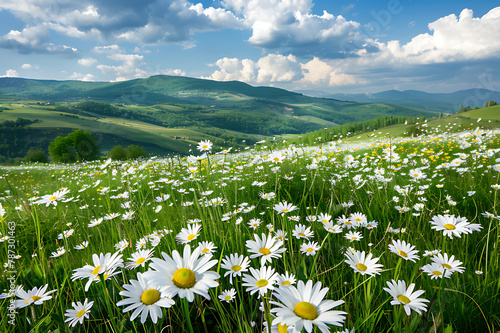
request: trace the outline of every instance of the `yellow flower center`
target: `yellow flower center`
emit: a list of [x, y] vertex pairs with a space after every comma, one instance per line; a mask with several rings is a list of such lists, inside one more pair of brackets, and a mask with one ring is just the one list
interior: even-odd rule
[[289, 281], [284, 281], [284, 283], [283, 281], [281, 285], [284, 286], [291, 285], [291, 282]]
[[299, 236], [304, 237], [305, 237], [305, 234], [303, 233], [298, 233]]
[[98, 266], [96, 267], [92, 270], [91, 274], [96, 275], [97, 275], [101, 267], [102, 266]]
[[346, 224], [344, 225], [352, 225], [352, 223], [348, 221], [344, 223]]
[[48, 199], [51, 201], [53, 201], [57, 199], [57, 197], [55, 196], [53, 196]]
[[231, 300], [231, 296], [228, 295], [227, 297], [226, 295], [224, 299], [227, 301]]
[[286, 213], [287, 211], [288, 213], [289, 209], [283, 209], [282, 212]]
[[456, 229], [455, 225], [451, 224], [445, 224], [444, 227], [449, 230], [454, 230]]
[[208, 148], [208, 145], [205, 145], [201, 148], [206, 149]]
[[179, 268], [181, 269], [177, 269], [173, 276], [172, 282], [179, 288], [186, 289], [192, 288], [196, 283], [196, 278], [195, 273], [191, 270], [187, 268]]
[[309, 248], [305, 251], [310, 252], [314, 251], [314, 249], [310, 247], [311, 248]]
[[399, 295], [397, 298], [399, 301], [404, 303], [407, 304], [411, 302], [409, 298], [407, 296], [403, 295]]
[[107, 278], [111, 275], [107, 274], [105, 274], [103, 275], [104, 279], [104, 280], [109, 279]]
[[145, 260], [145, 259], [146, 258], [142, 257], [138, 259], [135, 264], [138, 265], [142, 264]]
[[352, 236], [351, 238], [352, 240], [356, 240], [358, 238], [356, 236]]
[[419, 175], [418, 174], [414, 174], [414, 176], [416, 179]]
[[80, 318], [87, 312], [83, 309], [79, 311], [76, 315], [76, 317]]
[[360, 218], [356, 218], [355, 220], [356, 222], [360, 222], [363, 220]]
[[311, 303], [302, 301], [302, 302], [297, 303], [295, 307], [294, 308], [294, 312], [295, 314], [303, 319], [310, 320], [314, 320], [318, 317], [317, 308], [312, 304]]
[[278, 333], [288, 333], [288, 327], [287, 325], [283, 325], [280, 323], [278, 323]]
[[363, 265], [365, 264], [359, 263], [355, 266], [359, 269], [359, 270], [364, 272], [365, 271], [367, 270], [367, 266]]
[[280, 159], [276, 157], [274, 159], [275, 162], [278, 162]]
[[28, 304], [30, 299], [33, 299], [33, 302], [35, 302], [41, 299], [41, 297], [34, 295], [36, 296], [33, 296], [27, 299], [25, 303], [26, 304]]
[[188, 236], [187, 239], [187, 240], [191, 241], [192, 240], [197, 236], [193, 234], [192, 234]]
[[267, 282], [269, 281], [265, 279], [261, 279], [257, 281], [256, 284], [259, 288], [267, 286], [269, 282]]
[[144, 291], [141, 296], [141, 302], [145, 304], [146, 305], [151, 305], [157, 302], [160, 298], [160, 293], [155, 289], [149, 289], [145, 291]]
[[263, 255], [269, 255], [271, 252], [269, 249], [265, 248], [262, 248], [258, 251]]
[[205, 248], [200, 252], [205, 253], [206, 253], [210, 251], [208, 248]]
[[235, 265], [231, 267], [231, 271], [232, 270], [237, 272], [241, 270], [243, 268], [239, 265]]
[[409, 255], [405, 252], [401, 250], [398, 250], [397, 253], [401, 256], [405, 258], [409, 257], [407, 256]]
[[452, 269], [452, 266], [448, 265], [450, 264], [443, 263], [442, 266], [443, 267], [447, 269]]
[[442, 272], [438, 271], [433, 271], [432, 273], [437, 276], [441, 276], [442, 274]]

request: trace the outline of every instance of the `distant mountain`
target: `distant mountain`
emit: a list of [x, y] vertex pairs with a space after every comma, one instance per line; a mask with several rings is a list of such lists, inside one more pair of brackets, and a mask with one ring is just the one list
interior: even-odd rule
[[390, 90], [371, 94], [367, 93], [363, 94], [344, 94], [340, 93], [325, 95], [320, 91], [319, 94], [325, 97], [361, 103], [393, 103], [410, 107], [447, 113], [456, 113], [462, 104], [464, 108], [470, 105], [473, 109], [476, 106], [483, 107], [485, 100], [491, 100], [500, 101], [500, 92], [484, 89], [468, 89], [450, 93], [430, 93], [414, 90], [399, 91], [397, 90]]

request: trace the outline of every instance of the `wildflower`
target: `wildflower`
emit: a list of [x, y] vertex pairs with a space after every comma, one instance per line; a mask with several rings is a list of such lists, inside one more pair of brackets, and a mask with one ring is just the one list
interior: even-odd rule
[[203, 255], [200, 259], [201, 249], [197, 247], [191, 254], [191, 249], [189, 245], [185, 245], [182, 258], [176, 249], [172, 253], [172, 257], [162, 252], [163, 260], [158, 258], [153, 258], [150, 267], [152, 271], [148, 272], [148, 279], [155, 285], [165, 286], [164, 293], [169, 297], [173, 297], [177, 295], [182, 298], [186, 298], [191, 303], [194, 299], [194, 293], [198, 294], [209, 300], [211, 299], [208, 293], [209, 288], [213, 288], [219, 285], [216, 280], [220, 278], [219, 274], [208, 270], [217, 264], [218, 260], [212, 260], [212, 254]]
[[388, 288], [382, 288], [387, 292], [394, 298], [391, 302], [392, 305], [403, 305], [405, 311], [408, 316], [411, 314], [411, 309], [419, 314], [423, 311], [425, 312], [427, 310], [427, 306], [425, 303], [429, 303], [429, 299], [417, 298], [425, 292], [420, 290], [413, 292], [416, 284], [412, 284], [406, 289], [406, 282], [400, 280], [396, 281], [392, 280], [391, 282], [387, 281]]
[[197, 147], [198, 150], [203, 152], [204, 151], [210, 151], [213, 145], [213, 143], [209, 140], [203, 140], [205, 141], [200, 141]]
[[70, 191], [66, 188], [60, 189], [62, 190], [57, 191], [51, 195], [44, 195], [42, 198], [35, 202], [35, 204], [46, 204], [46, 208], [47, 207], [52, 204], [52, 205], [57, 206], [57, 201], [63, 198]]
[[224, 275], [224, 277], [228, 275], [230, 276], [230, 282], [232, 285], [232, 278], [236, 276], [241, 276], [242, 273], [247, 271], [250, 263], [250, 259], [241, 255], [235, 254], [231, 254], [222, 259], [221, 268], [228, 270]]
[[203, 255], [208, 254], [212, 254], [215, 249], [217, 249], [217, 248], [213, 242], [203, 241], [202, 243], [201, 241], [198, 247], [201, 249], [201, 254]]
[[176, 241], [180, 244], [186, 244], [197, 238], [202, 228], [201, 225], [197, 224], [192, 224], [185, 228], [181, 229], [180, 233], [176, 236]]
[[283, 286], [292, 285], [296, 283], [295, 275], [286, 272], [283, 274], [279, 274], [278, 276], [277, 283], [279, 286]]
[[74, 249], [81, 250], [82, 250], [88, 247], [89, 242], [88, 241], [84, 241], [80, 244], [75, 246]]
[[330, 288], [321, 288], [321, 282], [317, 282], [313, 287], [313, 283], [310, 279], [305, 285], [303, 281], [299, 281], [297, 287], [293, 286], [280, 287], [275, 291], [275, 295], [279, 302], [271, 301], [270, 303], [278, 308], [272, 308], [270, 312], [277, 316], [272, 323], [273, 325], [280, 324], [280, 325], [293, 326], [296, 332], [301, 332], [304, 327], [308, 333], [313, 332], [313, 325], [317, 326], [322, 332], [329, 332], [328, 324], [338, 326], [342, 326], [345, 319], [346, 312], [340, 311], [329, 311], [333, 308], [343, 304], [342, 300], [336, 301], [322, 300]]
[[442, 254], [440, 253], [432, 257], [431, 258], [432, 261], [440, 265], [444, 268], [453, 273], [453, 272], [457, 272], [462, 273], [465, 271], [465, 268], [461, 266], [463, 262], [456, 260], [454, 260], [454, 256], [448, 257], [447, 253]]
[[413, 250], [416, 248], [410, 244], [400, 240], [392, 240], [392, 244], [389, 244], [389, 250], [404, 259], [407, 260], [414, 262], [419, 259], [418, 255], [415, 254], [419, 252], [418, 250]]
[[52, 298], [51, 294], [58, 290], [54, 290], [47, 292], [48, 284], [47, 284], [39, 289], [35, 287], [31, 290], [27, 292], [20, 288], [16, 289], [16, 296], [20, 298], [20, 299], [14, 301], [15, 308], [23, 308], [28, 306], [32, 304], [39, 305], [43, 304], [43, 302], [48, 300]]
[[345, 254], [347, 258], [345, 261], [348, 265], [349, 264], [354, 271], [359, 273], [363, 275], [367, 274], [370, 275], [380, 274], [381, 268], [384, 267], [380, 264], [377, 264], [379, 258], [372, 258], [372, 254], [365, 255], [365, 251], [361, 252], [354, 250], [353, 252], [349, 251]]
[[354, 232], [350, 231], [345, 234], [344, 237], [352, 242], [353, 241], [360, 241], [363, 237], [360, 232]]
[[253, 268], [250, 268], [250, 274], [243, 274], [243, 286], [249, 287], [245, 290], [252, 295], [258, 291], [260, 296], [264, 296], [268, 290], [274, 290], [274, 285], [277, 281], [278, 274], [275, 272], [274, 268], [270, 267], [262, 266], [259, 271]]
[[88, 290], [93, 281], [99, 281], [98, 277], [101, 273], [106, 281], [110, 277], [121, 273], [120, 271], [116, 271], [117, 268], [123, 267], [123, 261], [121, 258], [122, 256], [119, 251], [113, 254], [109, 253], [105, 255], [101, 252], [100, 255], [95, 254], [94, 253], [92, 257], [94, 266], [86, 265], [81, 268], [75, 269], [72, 277], [72, 281], [79, 279], [83, 279], [87, 278], [89, 279], [85, 286], [85, 291], [89, 291]]
[[125, 290], [119, 293], [126, 298], [116, 303], [117, 306], [129, 305], [123, 309], [123, 312], [134, 310], [130, 319], [132, 321], [141, 313], [141, 324], [144, 324], [149, 314], [152, 321], [156, 324], [158, 318], [162, 318], [162, 312], [161, 308], [169, 308], [175, 303], [171, 298], [167, 296], [163, 289], [157, 287], [146, 278], [145, 274], [137, 273], [137, 280], [130, 280], [131, 284], [122, 285]]
[[230, 288], [232, 289], [222, 291], [221, 295], [218, 296], [219, 299], [228, 303], [235, 299], [236, 292], [235, 288]]
[[467, 234], [473, 232], [468, 227], [470, 224], [465, 217], [460, 217], [456, 218], [455, 216], [446, 214], [444, 216], [440, 215], [434, 216], [430, 223], [433, 225], [432, 228], [438, 231], [443, 231], [443, 235], [452, 238], [453, 236], [460, 237], [462, 233]]
[[136, 252], [131, 254], [132, 257], [128, 261], [125, 266], [128, 269], [134, 269], [140, 266], [144, 267], [147, 261], [153, 256], [154, 250], [150, 249], [151, 250], [144, 249], [146, 250], [140, 250]]
[[300, 248], [301, 253], [305, 254], [309, 256], [315, 255], [317, 252], [321, 247], [319, 246], [317, 242], [309, 242], [307, 243], [303, 243]]
[[66, 249], [63, 247], [59, 247], [61, 248], [58, 248], [56, 252], [52, 252], [50, 257], [53, 258], [59, 257], [63, 255], [65, 252], [66, 254]]
[[292, 235], [298, 239], [304, 238], [307, 239], [314, 236], [314, 231], [311, 231], [311, 227], [307, 227], [307, 229], [304, 225], [300, 224], [298, 225], [296, 225], [292, 233]]
[[293, 211], [298, 210], [298, 207], [297, 207], [290, 203], [290, 204], [285, 201], [286, 202], [281, 202], [275, 205], [274, 205], [273, 209], [278, 213], [280, 214], [284, 214]]
[[88, 303], [88, 299], [85, 299], [84, 303], [78, 302], [77, 303], [73, 302], [72, 303], [73, 309], [70, 309], [66, 310], [65, 316], [68, 317], [65, 321], [65, 322], [69, 322], [69, 328], [74, 327], [78, 322], [83, 325], [83, 321], [85, 318], [89, 318], [90, 309], [91, 309], [94, 303], [93, 301]]
[[266, 261], [271, 262], [273, 258], [280, 258], [282, 253], [287, 250], [284, 248], [280, 248], [283, 244], [283, 242], [275, 237], [270, 236], [272, 235], [267, 236], [263, 233], [261, 238], [257, 235], [255, 235], [255, 241], [249, 240], [246, 241], [246, 245], [250, 253], [255, 253], [250, 256], [250, 260], [261, 256], [261, 265], [264, 265]]
[[325, 230], [330, 233], [338, 233], [342, 232], [342, 228], [341, 226], [336, 224], [334, 225], [332, 221], [329, 222], [323, 225]]
[[74, 232], [74, 229], [69, 229], [71, 230], [62, 231], [64, 232], [58, 235], [58, 239], [62, 239], [70, 237]]
[[452, 275], [452, 271], [447, 269], [440, 264], [433, 262], [433, 263], [426, 265], [422, 267], [422, 271], [426, 273], [430, 276], [431, 276], [431, 279], [444, 278], [442, 277], [448, 278]]

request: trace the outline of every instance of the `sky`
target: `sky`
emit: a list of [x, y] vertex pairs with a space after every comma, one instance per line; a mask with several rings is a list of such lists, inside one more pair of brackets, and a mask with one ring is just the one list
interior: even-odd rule
[[120, 81], [157, 75], [177, 75], [224, 81], [237, 80], [256, 86], [272, 86], [297, 91], [319, 91], [327, 93], [370, 93], [393, 89], [402, 90], [414, 89], [429, 92], [449, 92], [472, 88], [482, 88], [500, 91], [500, 7], [499, 1], [421, 0], [359, 0], [345, 1], [323, 0], [207, 0], [200, 1], [175, 0], [0, 0], [0, 77], [20, 77], [42, 79], [100, 81]]

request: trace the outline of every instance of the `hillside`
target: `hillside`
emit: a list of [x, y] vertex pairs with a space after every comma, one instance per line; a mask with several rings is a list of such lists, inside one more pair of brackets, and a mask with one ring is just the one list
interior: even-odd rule
[[421, 91], [411, 90], [402, 91], [394, 90], [385, 91], [371, 94], [343, 94], [339, 93], [335, 94], [320, 94], [322, 96], [361, 103], [393, 103], [405, 106], [446, 113], [455, 113], [460, 109], [460, 105], [473, 107], [478, 106], [482, 108], [485, 100], [500, 100], [500, 92], [484, 89], [468, 89], [450, 93], [429, 93]]
[[[299, 134], [352, 122], [386, 116], [438, 116], [436, 113], [389, 103], [359, 103], [311, 97], [281, 89], [269, 87], [254, 87], [241, 82], [223, 82], [171, 76], [156, 76], [150, 78], [111, 83], [96, 82], [36, 80], [17, 78], [0, 78], [0, 122], [22, 118], [40, 121], [29, 126], [31, 135], [16, 138], [17, 148], [4, 149], [3, 156], [20, 157], [32, 146], [45, 148], [56, 135], [68, 133], [75, 129], [90, 130], [99, 136], [104, 154], [116, 144], [137, 144], [145, 146], [151, 153], [162, 155], [173, 153], [188, 154], [191, 145], [203, 139], [210, 139], [216, 146], [241, 148], [270, 136]], [[0, 143], [5, 148], [10, 144], [13, 138], [9, 137]]]

